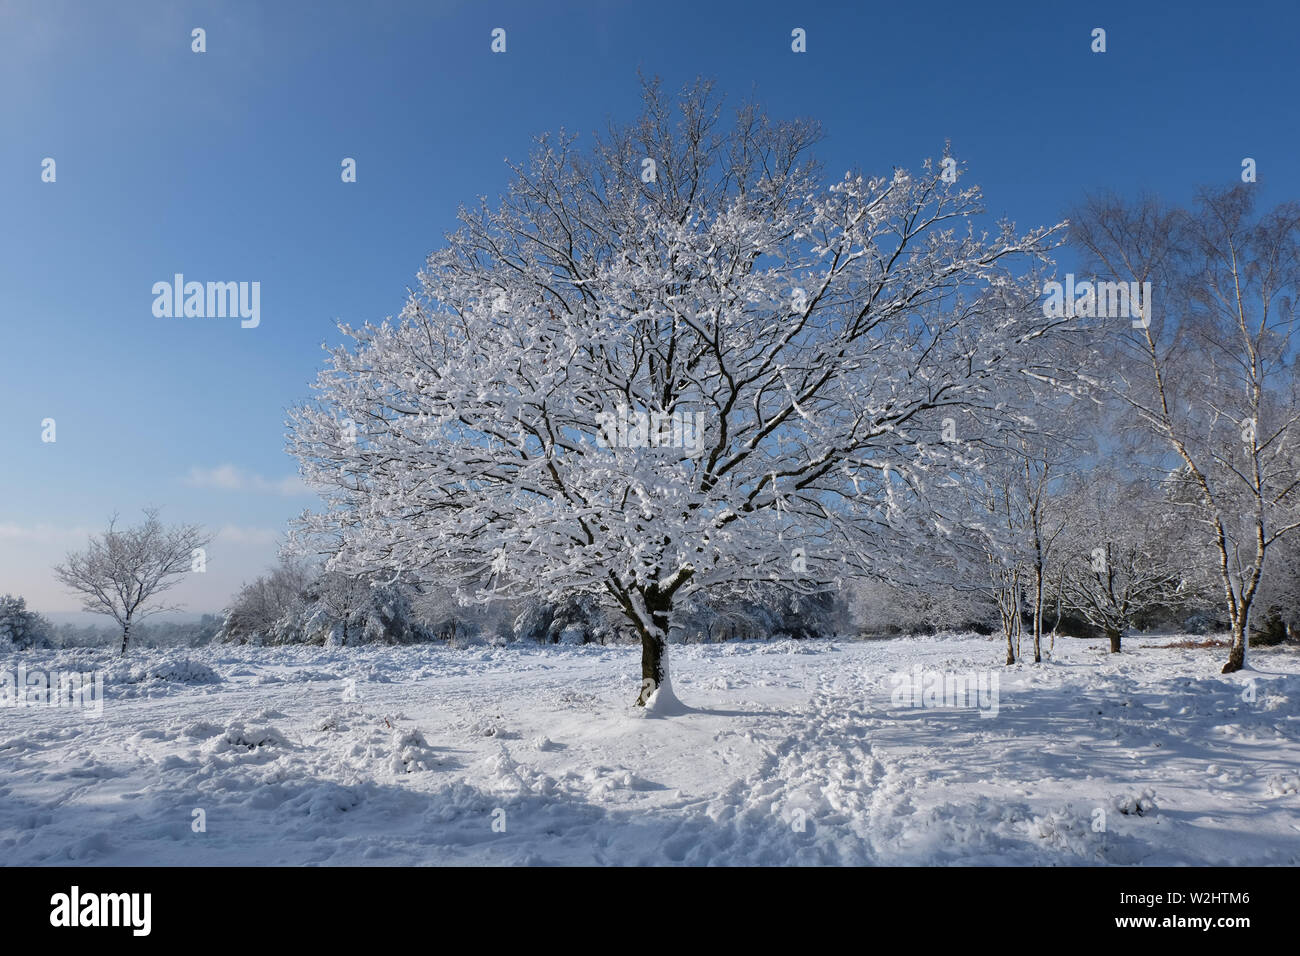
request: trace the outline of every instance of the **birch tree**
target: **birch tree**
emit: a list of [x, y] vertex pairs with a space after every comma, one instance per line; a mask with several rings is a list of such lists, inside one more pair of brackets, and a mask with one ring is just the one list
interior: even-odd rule
[[1170, 209], [1151, 199], [1130, 205], [1107, 197], [1090, 199], [1073, 223], [1070, 234], [1091, 265], [1113, 280], [1151, 282], [1154, 296], [1134, 319], [1115, 323], [1116, 371], [1111, 387], [1180, 466], [1171, 472], [1187, 489], [1174, 499], [1186, 502], [1186, 515], [1200, 527], [1218, 579], [1232, 635], [1226, 674], [1245, 667], [1250, 617], [1270, 547], [1300, 527], [1300, 478], [1295, 467], [1300, 415], [1296, 401], [1293, 338], [1296, 320], [1293, 305], [1300, 290], [1300, 204], [1288, 203], [1258, 214], [1250, 186], [1229, 189], [1202, 191], [1191, 210]]

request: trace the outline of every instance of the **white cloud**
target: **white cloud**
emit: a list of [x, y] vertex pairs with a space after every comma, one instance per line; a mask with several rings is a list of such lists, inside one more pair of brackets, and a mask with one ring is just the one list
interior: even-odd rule
[[184, 480], [186, 484], [195, 487], [286, 496], [294, 496], [310, 493], [297, 476], [290, 476], [279, 479], [269, 479], [255, 473], [241, 469], [232, 464], [223, 464], [212, 468], [192, 467]]
[[217, 533], [214, 539], [234, 545], [251, 545], [264, 546], [276, 544], [282, 536], [282, 532], [272, 529], [253, 527], [240, 527], [233, 525], [225, 525]]
[[63, 528], [45, 524], [38, 524], [30, 526], [23, 526], [11, 523], [0, 523], [0, 541], [15, 541], [56, 544], [72, 542], [83, 543], [94, 532], [86, 528]]

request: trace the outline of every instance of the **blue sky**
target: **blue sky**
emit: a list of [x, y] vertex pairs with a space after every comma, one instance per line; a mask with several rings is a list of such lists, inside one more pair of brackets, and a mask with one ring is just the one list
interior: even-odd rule
[[[816, 117], [829, 135], [817, 152], [832, 176], [850, 168], [882, 173], [941, 153], [946, 138], [986, 195], [989, 211], [1026, 227], [1058, 221], [1085, 190], [1152, 191], [1182, 202], [1197, 185], [1234, 182], [1245, 156], [1257, 159], [1261, 192], [1269, 203], [1292, 198], [1300, 164], [1295, 3], [1005, 3], [545, 2], [234, 2], [0, 0], [0, 586], [48, 613], [77, 609], [48, 568], [117, 510], [127, 520], [151, 504], [169, 521], [198, 521], [217, 533], [205, 575], [190, 575], [173, 594], [192, 612], [215, 610], [271, 560], [286, 521], [314, 501], [294, 488], [295, 464], [283, 451], [285, 410], [305, 398], [337, 321], [359, 324], [398, 313], [423, 259], [455, 224], [457, 205], [504, 189], [504, 158], [524, 159], [534, 133], [562, 127], [585, 134], [637, 115], [639, 69], [674, 88], [703, 73], [734, 103], [754, 92], [773, 115]], [[237, 319], [155, 318], [151, 288], [179, 272], [196, 281], [260, 281], [261, 325], [243, 330]], [[357, 159], [357, 183], [340, 182], [342, 157]], [[790, 52], [791, 29], [806, 29], [808, 53]], [[1092, 28], [1107, 29], [1107, 53], [1090, 52]], [[506, 29], [507, 53], [489, 50], [495, 27]], [[206, 29], [207, 52], [190, 51], [194, 27]], [[57, 421], [57, 442], [40, 441], [44, 418]], [[57, 182], [40, 181], [45, 157], [56, 160]]]

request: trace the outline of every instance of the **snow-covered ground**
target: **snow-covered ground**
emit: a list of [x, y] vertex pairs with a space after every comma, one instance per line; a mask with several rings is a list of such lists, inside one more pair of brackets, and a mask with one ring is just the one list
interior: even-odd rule
[[[639, 688], [637, 647], [210, 648], [184, 652], [136, 651], [126, 663], [98, 650], [0, 656], [0, 668], [106, 672], [102, 716], [67, 707], [0, 707], [0, 861], [10, 864], [1061, 864], [1295, 864], [1300, 862], [1300, 656], [1288, 651], [1255, 650], [1251, 670], [1223, 677], [1224, 649], [1165, 649], [1168, 638], [1129, 637], [1126, 654], [1109, 658], [1100, 644], [1058, 639], [1055, 662], [1002, 668], [999, 641], [964, 635], [863, 642], [784, 642], [673, 646], [670, 658], [676, 694], [694, 710], [672, 717], [647, 716], [630, 706]], [[899, 690], [929, 672], [976, 675], [987, 691], [955, 707], [910, 706]]]

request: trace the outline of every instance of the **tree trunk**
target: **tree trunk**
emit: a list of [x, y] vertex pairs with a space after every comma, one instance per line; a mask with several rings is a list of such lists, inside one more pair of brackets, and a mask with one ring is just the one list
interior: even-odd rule
[[1241, 621], [1233, 625], [1232, 638], [1232, 643], [1228, 660], [1220, 672], [1225, 674], [1237, 672], [1245, 667], [1247, 645], [1246, 634], [1246, 628]]
[[1109, 640], [1110, 648], [1110, 653], [1115, 654], [1121, 653], [1121, 647], [1122, 631], [1115, 629], [1109, 629], [1105, 631]]
[[1054, 650], [1055, 640], [1061, 621], [1063, 602], [1063, 585], [1065, 574], [1065, 564], [1062, 562], [1062, 567], [1058, 582], [1056, 594], [1057, 599], [1054, 617], [1054, 621], [1049, 650], [1049, 657], [1054, 658]]
[[1033, 625], [1034, 651], [1034, 663], [1042, 663], [1041, 647], [1043, 608], [1043, 570], [1040, 562], [1035, 571], [1035, 600]]
[[1015, 651], [1016, 659], [1022, 659], [1021, 650], [1021, 639], [1023, 632], [1022, 593], [1017, 574], [1017, 580], [1013, 590], [1014, 605]]
[[663, 681], [663, 671], [665, 644], [662, 638], [643, 632], [642, 637], [642, 685], [636, 701], [637, 706], [644, 706]]
[[1005, 663], [1009, 666], [1016, 662], [1014, 639], [1014, 621], [1013, 614], [1009, 609], [1008, 589], [1004, 588], [997, 591], [997, 602], [1001, 624], [1006, 643], [1007, 654]]
[[646, 629], [643, 622], [637, 622], [642, 640], [642, 683], [636, 702], [636, 706], [644, 706], [659, 687], [665, 682], [666, 664], [666, 641], [669, 630], [669, 618], [672, 602], [671, 596], [660, 593], [658, 587], [653, 585], [642, 592], [645, 606], [650, 615], [655, 630]]
[[128, 646], [129, 632], [131, 628], [131, 621], [128, 619], [124, 625], [121, 649], [121, 656], [125, 656]]

